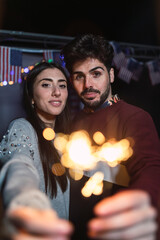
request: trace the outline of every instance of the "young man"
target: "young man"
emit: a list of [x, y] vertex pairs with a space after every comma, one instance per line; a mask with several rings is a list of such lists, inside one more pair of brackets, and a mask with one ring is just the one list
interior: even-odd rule
[[[101, 201], [95, 206], [94, 211], [95, 216], [88, 224], [88, 229], [90, 237], [98, 239], [155, 239], [156, 229], [156, 212], [158, 204], [160, 173], [160, 144], [157, 132], [149, 114], [140, 108], [133, 106], [119, 99], [118, 95], [113, 95], [111, 85], [114, 81], [114, 70], [112, 67], [113, 50], [111, 45], [101, 36], [97, 36], [90, 34], [77, 37], [63, 48], [62, 53], [66, 67], [70, 74], [70, 78], [74, 88], [84, 104], [84, 108], [78, 114], [74, 120], [72, 131], [85, 129], [90, 134], [91, 139], [96, 131], [101, 131], [107, 140], [114, 138], [118, 141], [125, 138], [131, 138], [133, 143], [133, 155], [127, 161], [120, 165], [119, 171], [121, 175], [118, 179], [113, 170], [109, 167], [104, 180], [112, 184], [109, 196]], [[105, 172], [105, 167], [100, 168]]]

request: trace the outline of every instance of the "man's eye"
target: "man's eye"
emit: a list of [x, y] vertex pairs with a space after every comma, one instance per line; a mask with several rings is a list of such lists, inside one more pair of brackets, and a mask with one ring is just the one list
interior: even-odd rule
[[95, 72], [93, 72], [93, 76], [96, 77], [97, 77], [101, 76], [101, 72], [97, 71]]
[[75, 78], [75, 80], [79, 80], [84, 79], [84, 76], [82, 75], [77, 75]]

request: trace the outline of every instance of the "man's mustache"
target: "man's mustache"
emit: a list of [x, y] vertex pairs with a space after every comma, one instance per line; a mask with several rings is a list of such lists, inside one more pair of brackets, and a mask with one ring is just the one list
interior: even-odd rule
[[92, 92], [99, 93], [100, 95], [100, 91], [96, 89], [90, 88], [86, 89], [85, 90], [81, 92], [81, 96], [82, 96], [87, 93]]

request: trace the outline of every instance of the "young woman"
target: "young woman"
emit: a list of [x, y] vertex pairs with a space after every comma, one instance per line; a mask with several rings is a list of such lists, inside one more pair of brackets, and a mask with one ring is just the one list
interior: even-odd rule
[[[67, 240], [72, 230], [70, 223], [66, 221], [69, 217], [69, 183], [67, 175], [64, 168], [60, 163], [60, 157], [54, 146], [52, 141], [46, 140], [43, 136], [43, 130], [47, 127], [54, 129], [55, 133], [60, 132], [67, 133], [69, 129], [69, 118], [67, 100], [68, 96], [67, 81], [67, 76], [65, 70], [59, 64], [43, 62], [34, 67], [29, 73], [25, 82], [24, 95], [24, 101], [27, 115], [26, 119], [22, 118], [12, 121], [0, 145], [0, 153], [1, 173], [0, 177], [2, 200], [5, 211], [10, 213], [13, 221], [13, 216], [16, 211], [16, 216], [25, 216], [31, 228], [33, 228], [32, 217], [40, 221], [44, 216], [49, 214], [49, 219], [52, 220], [50, 224], [47, 222], [43, 223], [41, 229], [36, 230], [43, 234], [43, 226], [50, 227], [50, 237], [60, 237]], [[20, 228], [26, 229], [25, 224], [21, 222]], [[45, 214], [40, 211], [46, 209]], [[34, 228], [34, 234], [36, 231]], [[53, 211], [49, 209], [54, 209]]]

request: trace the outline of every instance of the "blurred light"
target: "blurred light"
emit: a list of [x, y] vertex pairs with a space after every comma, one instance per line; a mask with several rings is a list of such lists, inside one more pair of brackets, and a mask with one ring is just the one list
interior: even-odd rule
[[83, 187], [81, 191], [82, 195], [86, 197], [90, 197], [92, 194], [96, 195], [100, 195], [103, 191], [103, 184], [104, 174], [101, 172], [96, 172], [86, 183], [84, 187]]
[[77, 169], [79, 170], [75, 169], [69, 169], [69, 173], [72, 178], [77, 181], [78, 180], [80, 180], [83, 176], [83, 170]]
[[92, 154], [92, 150], [91, 141], [87, 132], [85, 131], [76, 131], [78, 132], [73, 132], [70, 136], [69, 141], [67, 144], [66, 149], [69, 157], [72, 163], [73, 162], [75, 164], [75, 168], [82, 169], [86, 170], [94, 168], [95, 164], [95, 160], [93, 155]]
[[62, 176], [65, 172], [65, 168], [59, 163], [54, 163], [52, 166], [52, 171], [54, 175], [58, 176]]
[[3, 86], [6, 86], [7, 85], [7, 81], [5, 79], [3, 82]]
[[10, 70], [10, 75], [14, 75], [14, 70], [12, 70], [11, 72]]
[[105, 138], [103, 134], [101, 132], [97, 131], [98, 132], [95, 132], [93, 136], [93, 140], [99, 145], [103, 144], [105, 142]]
[[25, 69], [24, 67], [24, 72], [27, 73], [29, 72], [29, 70], [27, 66]]
[[21, 83], [22, 81], [22, 79], [20, 77], [18, 80], [18, 83]]
[[109, 141], [104, 143], [99, 149], [97, 153], [96, 153], [99, 158], [104, 161], [108, 161], [106, 162], [110, 165], [109, 166], [113, 167], [120, 163], [122, 161], [126, 161], [133, 153], [133, 151], [131, 147], [130, 148], [130, 143], [128, 139], [123, 139], [119, 141], [114, 140], [116, 139], [111, 139], [109, 143]]
[[9, 85], [13, 85], [14, 82], [13, 81], [9, 81], [8, 83]]
[[65, 151], [68, 140], [68, 136], [61, 133], [57, 134], [57, 135], [54, 141], [54, 145], [56, 149], [62, 153], [66, 152]]
[[43, 136], [46, 140], [50, 141], [54, 139], [55, 135], [55, 133], [53, 129], [51, 128], [45, 128], [43, 131]]
[[29, 69], [30, 70], [31, 70], [35, 67], [33, 65], [28, 67]]

